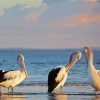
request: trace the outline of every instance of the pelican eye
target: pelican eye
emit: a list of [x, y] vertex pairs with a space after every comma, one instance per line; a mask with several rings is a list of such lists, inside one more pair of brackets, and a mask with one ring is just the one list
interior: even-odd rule
[[79, 59], [79, 56], [77, 56], [77, 59]]

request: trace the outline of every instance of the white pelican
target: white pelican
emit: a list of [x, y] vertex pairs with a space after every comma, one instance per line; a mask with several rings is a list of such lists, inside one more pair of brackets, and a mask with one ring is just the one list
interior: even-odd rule
[[93, 64], [93, 52], [91, 48], [89, 47], [84, 47], [84, 51], [86, 59], [86, 61], [88, 68], [88, 73], [89, 81], [92, 87], [98, 91], [100, 91], [100, 70], [96, 70]]
[[48, 91], [49, 93], [56, 89], [60, 88], [60, 86], [62, 90], [63, 85], [64, 85], [67, 78], [67, 76], [70, 70], [76, 62], [80, 59], [82, 55], [80, 51], [78, 51], [73, 53], [72, 53], [70, 57], [69, 62], [66, 66], [58, 66], [58, 67], [53, 69], [49, 72], [48, 79]]
[[[21, 54], [19, 54], [17, 58], [17, 60], [18, 64], [23, 68], [20, 70], [12, 70], [4, 71], [0, 71], [0, 88], [1, 86], [4, 87], [8, 88], [8, 93], [13, 93], [13, 87], [14, 87], [20, 83], [26, 78], [27, 78], [27, 73], [26, 68], [24, 62], [24, 56]], [[11, 87], [11, 92], [9, 92], [9, 90]]]

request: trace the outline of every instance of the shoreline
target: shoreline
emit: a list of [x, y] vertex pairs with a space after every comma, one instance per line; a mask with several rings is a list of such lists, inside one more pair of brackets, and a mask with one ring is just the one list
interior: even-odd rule
[[100, 91], [95, 94], [94, 90], [90, 85], [86, 86], [64, 86], [62, 92], [59, 91], [61, 90], [57, 90], [57, 92], [55, 93], [48, 94], [47, 90], [47, 86], [42, 86], [36, 85], [38, 86], [17, 86], [14, 88], [14, 92], [13, 95], [8, 95], [7, 90], [9, 89], [5, 88], [2, 88], [2, 93], [4, 93], [0, 96], [0, 100], [33, 100], [31, 99], [38, 100], [81, 100], [79, 99], [84, 100], [100, 100]]

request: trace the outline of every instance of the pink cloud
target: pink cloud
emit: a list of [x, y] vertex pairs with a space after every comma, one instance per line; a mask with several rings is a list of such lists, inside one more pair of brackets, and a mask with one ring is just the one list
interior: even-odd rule
[[89, 5], [92, 5], [93, 6], [97, 4], [98, 4], [98, 0], [85, 0], [83, 1]]
[[100, 15], [93, 15], [85, 14], [82, 14], [75, 16], [75, 18], [71, 19], [69, 23], [71, 23], [75, 25], [85, 25], [92, 24], [96, 23], [100, 21]]
[[53, 21], [52, 25], [56, 27], [60, 27], [73, 28], [80, 26], [81, 26], [85, 25], [83, 26], [88, 25], [98, 23], [100, 22], [100, 15], [96, 15], [84, 14], [80, 14], [76, 16], [74, 16], [72, 17], [68, 19], [69, 18], [62, 18], [58, 19], [55, 21]]
[[31, 21], [37, 21], [40, 16], [40, 14], [38, 13], [31, 13], [25, 17], [26, 20]]
[[92, 3], [96, 3], [98, 1], [96, 0], [84, 0], [85, 2]]

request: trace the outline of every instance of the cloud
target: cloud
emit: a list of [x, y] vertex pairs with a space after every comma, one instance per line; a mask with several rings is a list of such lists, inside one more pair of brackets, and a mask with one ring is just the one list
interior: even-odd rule
[[0, 15], [3, 15], [7, 9], [8, 9], [17, 5], [21, 5], [22, 7], [22, 9], [27, 8], [36, 8], [41, 7], [46, 5], [47, 4], [43, 3], [43, 0], [0, 0]]
[[88, 25], [89, 25], [93, 24], [98, 23], [100, 22], [100, 15], [96, 15], [84, 14], [80, 14], [78, 15], [77, 15], [67, 19], [68, 18], [60, 18], [55, 21], [52, 22], [51, 27], [52, 25], [56, 27], [57, 27], [61, 28], [59, 27], [64, 28], [75, 28], [81, 26], [85, 25], [83, 26]]
[[29, 21], [37, 21], [48, 8], [48, 6], [46, 4], [45, 6], [37, 9], [35, 9], [28, 13], [25, 17], [26, 20]]
[[48, 4], [59, 3], [64, 2], [69, 0], [44, 0], [44, 2]]
[[26, 20], [31, 21], [37, 21], [40, 16], [40, 14], [38, 13], [32, 13], [30, 14], [25, 17]]
[[83, 1], [91, 3], [95, 3], [99, 0], [85, 0]]
[[95, 5], [99, 5], [100, 1], [100, 0], [84, 0], [84, 2], [90, 5], [94, 6]]
[[100, 15], [92, 15], [86, 14], [83, 14], [79, 15], [74, 17], [76, 18], [73, 18], [70, 22], [69, 20], [69, 24], [73, 24], [75, 26], [84, 25], [93, 24], [99, 22], [100, 22]]

